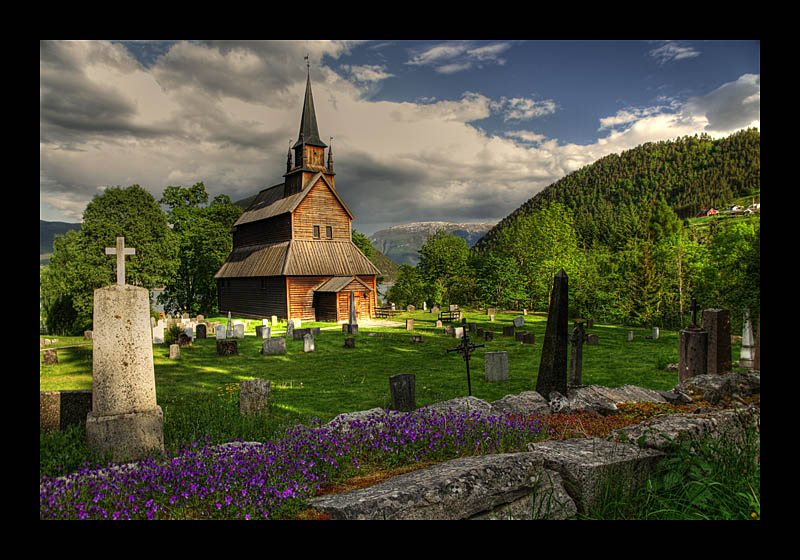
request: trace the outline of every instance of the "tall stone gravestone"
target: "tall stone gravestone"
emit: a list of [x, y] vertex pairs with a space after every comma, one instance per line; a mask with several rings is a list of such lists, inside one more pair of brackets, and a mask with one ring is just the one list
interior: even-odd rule
[[743, 320], [743, 329], [739, 367], [752, 369], [754, 364], [755, 344], [753, 333], [752, 323], [749, 312], [749, 309], [745, 309]]
[[536, 391], [545, 398], [549, 400], [551, 392], [557, 392], [566, 395], [567, 391], [567, 351], [569, 335], [568, 326], [568, 278], [566, 273], [562, 268], [554, 277], [554, 279], [544, 341], [536, 386]]
[[117, 284], [94, 290], [94, 337], [92, 375], [93, 387], [92, 411], [87, 415], [86, 424], [87, 446], [103, 453], [111, 450], [114, 461], [138, 459], [153, 449], [163, 450], [163, 411], [157, 404], [149, 317], [150, 309], [149, 290], [125, 284], [125, 255], [136, 254], [134, 249], [124, 247], [124, 238], [118, 236], [115, 249], [106, 248], [106, 253], [117, 256]]
[[706, 374], [707, 370], [708, 340], [708, 333], [697, 325], [697, 320], [696, 313], [699, 309], [695, 298], [693, 296], [691, 308], [689, 308], [692, 313], [692, 320], [691, 324], [679, 332], [679, 383], [687, 380], [694, 376]]
[[725, 309], [705, 309], [702, 315], [702, 329], [708, 333], [707, 374], [726, 374], [732, 371], [731, 337], [730, 322], [730, 311]]

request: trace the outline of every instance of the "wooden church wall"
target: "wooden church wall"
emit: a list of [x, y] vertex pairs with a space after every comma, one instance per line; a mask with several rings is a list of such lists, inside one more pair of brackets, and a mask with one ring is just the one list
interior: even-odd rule
[[320, 226], [320, 239], [326, 239], [326, 226], [332, 226], [332, 239], [351, 239], [351, 232], [350, 217], [344, 210], [321, 178], [315, 185], [293, 213], [293, 230], [295, 239], [314, 239], [314, 226]]

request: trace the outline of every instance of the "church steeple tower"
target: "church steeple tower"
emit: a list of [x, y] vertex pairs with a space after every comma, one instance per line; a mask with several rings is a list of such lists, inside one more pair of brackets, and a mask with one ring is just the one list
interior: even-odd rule
[[324, 153], [327, 146], [321, 139], [319, 133], [310, 80], [310, 64], [309, 66], [304, 101], [302, 110], [298, 140], [291, 148], [294, 152], [294, 169], [287, 162], [287, 169], [285, 187], [285, 196], [299, 192], [310, 177], [317, 172], [323, 172], [329, 180], [330, 184], [333, 185], [333, 173], [330, 152], [328, 157], [330, 168], [325, 163]]

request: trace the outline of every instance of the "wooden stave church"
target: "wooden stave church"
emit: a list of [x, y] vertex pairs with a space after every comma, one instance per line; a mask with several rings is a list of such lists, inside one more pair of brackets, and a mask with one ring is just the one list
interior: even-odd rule
[[319, 136], [309, 75], [307, 82], [298, 140], [289, 151], [284, 183], [261, 190], [232, 227], [233, 250], [216, 274], [219, 311], [246, 318], [267, 318], [273, 315], [283, 319], [299, 319], [303, 321], [347, 322], [349, 318], [349, 295], [351, 290], [355, 293], [357, 319], [373, 318], [377, 305], [376, 277], [380, 272], [352, 241], [351, 223], [353, 215], [335, 189], [332, 150], [328, 149], [326, 165], [324, 155], [326, 145]]

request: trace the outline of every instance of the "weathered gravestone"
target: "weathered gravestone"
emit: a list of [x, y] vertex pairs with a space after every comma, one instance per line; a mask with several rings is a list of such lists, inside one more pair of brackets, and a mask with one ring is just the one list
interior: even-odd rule
[[207, 330], [206, 329], [206, 325], [202, 323], [201, 323], [196, 326], [196, 338], [199, 339], [206, 339]]
[[752, 322], [750, 316], [749, 309], [745, 309], [743, 320], [743, 329], [739, 367], [752, 369], [754, 364], [755, 345], [753, 333]]
[[508, 380], [508, 352], [485, 352], [485, 366], [486, 382], [498, 382]]
[[44, 365], [57, 365], [58, 361], [57, 350], [55, 349], [47, 349], [42, 352]]
[[281, 337], [273, 338], [265, 339], [263, 340], [261, 353], [265, 355], [286, 355], [286, 339]]
[[346, 337], [344, 346], [345, 348], [354, 349], [355, 347], [355, 338], [353, 337]]
[[389, 378], [391, 398], [391, 409], [399, 411], [408, 412], [416, 409], [415, 398], [415, 374], [396, 374]]
[[192, 346], [192, 338], [184, 332], [178, 335], [176, 339], [176, 343], [181, 347], [185, 347]]
[[414, 330], [414, 319], [406, 319], [406, 330]]
[[125, 459], [135, 460], [155, 449], [163, 451], [163, 411], [157, 404], [150, 326], [150, 297], [147, 289], [125, 284], [125, 255], [136, 254], [134, 249], [124, 247], [124, 237], [117, 237], [115, 249], [106, 248], [106, 253], [117, 256], [117, 284], [94, 290], [92, 382], [92, 410], [86, 417], [86, 439], [88, 448], [103, 453], [110, 451], [115, 462]]
[[239, 339], [240, 339], [244, 338], [244, 334], [245, 326], [244, 324], [239, 322], [239, 323], [234, 324], [233, 329], [233, 337]]
[[294, 320], [288, 320], [285, 335], [286, 339], [294, 339], [294, 333], [295, 327]]
[[507, 325], [509, 326], [504, 326], [502, 327], [503, 331], [503, 336], [514, 336], [515, 330], [515, 326], [513, 325]]
[[217, 340], [216, 343], [217, 355], [222, 356], [238, 355], [238, 339], [224, 339], [222, 340]]
[[315, 352], [315, 348], [314, 335], [309, 332], [307, 332], [303, 337], [304, 348], [303, 349], [304, 352]]
[[520, 328], [524, 326], [524, 317], [522, 316], [518, 316], [513, 319], [513, 325], [518, 328]]
[[702, 316], [702, 329], [708, 333], [707, 374], [725, 374], [732, 371], [731, 345], [730, 312], [725, 309], [705, 309]]
[[651, 334], [652, 339], [656, 340], [659, 339], [660, 335], [660, 331], [659, 327], [652, 327], [652, 336]]
[[696, 313], [699, 309], [695, 298], [693, 296], [692, 303], [689, 309], [692, 313], [692, 320], [691, 324], [679, 332], [679, 363], [678, 367], [679, 381], [681, 383], [697, 375], [701, 375], [706, 374], [707, 366], [708, 333], [697, 325]]
[[226, 335], [226, 327], [223, 325], [217, 325], [215, 328], [215, 337], [217, 340], [221, 340], [226, 338], [225, 333]]
[[588, 334], [587, 337], [587, 345], [598, 345], [599, 343], [599, 338], [597, 334]]
[[435, 327], [438, 328], [442, 328], [443, 326], [443, 325], [442, 321], [437, 319], [435, 323]]
[[240, 414], [244, 415], [255, 414], [265, 414], [269, 412], [269, 400], [271, 385], [269, 380], [261, 378], [240, 381]]
[[582, 353], [583, 345], [587, 338], [584, 328], [583, 322], [577, 322], [570, 336], [571, 350], [567, 388], [578, 388], [582, 386]]
[[271, 338], [271, 327], [266, 325], [262, 325], [260, 326], [256, 326], [256, 337], [262, 339], [266, 339]]
[[569, 334], [568, 329], [568, 278], [566, 272], [562, 268], [554, 277], [545, 335], [535, 391], [549, 400], [551, 392], [557, 392], [563, 395], [567, 393], [567, 351]]
[[627, 341], [630, 342], [634, 341], [634, 331], [630, 330], [627, 337]]
[[169, 359], [179, 359], [180, 357], [180, 344], [171, 344], [169, 348]]

